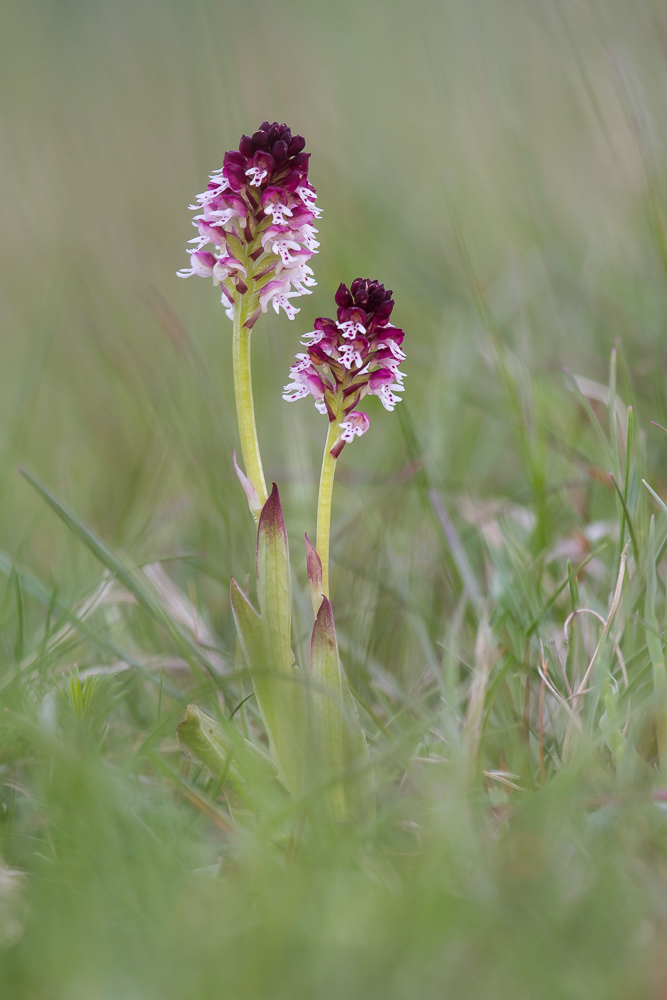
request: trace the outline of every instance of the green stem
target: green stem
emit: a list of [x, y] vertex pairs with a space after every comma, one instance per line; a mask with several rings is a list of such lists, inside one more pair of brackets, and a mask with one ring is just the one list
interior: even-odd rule
[[337, 460], [331, 456], [330, 452], [340, 435], [339, 426], [339, 418], [330, 423], [323, 457], [318, 498], [317, 529], [316, 548], [322, 564], [322, 589], [323, 595], [329, 598], [329, 553], [330, 531], [332, 499], [336, 464]]
[[238, 296], [234, 310], [233, 329], [233, 373], [238, 426], [243, 460], [245, 472], [256, 492], [260, 504], [262, 508], [268, 498], [263, 472], [255, 421], [251, 376], [251, 330], [244, 328], [248, 309], [248, 296]]

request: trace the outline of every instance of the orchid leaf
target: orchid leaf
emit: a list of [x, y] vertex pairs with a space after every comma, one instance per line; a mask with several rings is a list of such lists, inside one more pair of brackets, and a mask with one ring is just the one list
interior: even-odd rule
[[303, 788], [303, 769], [302, 736], [304, 730], [302, 690], [299, 675], [295, 667], [290, 663], [287, 669], [279, 670], [279, 662], [268, 640], [264, 623], [234, 580], [231, 582], [231, 603], [241, 647], [251, 675], [259, 709], [266, 729], [272, 758], [277, 766], [280, 779], [292, 794], [299, 795]]
[[339, 657], [333, 614], [329, 600], [324, 595], [319, 608], [311, 639], [312, 718], [314, 739], [325, 771], [334, 780], [328, 794], [333, 817], [337, 820], [372, 815], [374, 802], [373, 782], [368, 749], [348, 682]]
[[289, 555], [287, 535], [277, 487], [275, 483], [261, 513], [258, 528], [256, 562], [258, 595], [265, 637], [273, 659], [276, 669], [287, 671], [291, 667], [293, 660], [291, 649], [291, 593]]
[[[322, 763], [327, 774], [342, 773], [345, 768], [343, 698], [342, 691], [343, 683], [331, 606], [325, 596], [320, 606], [312, 633], [310, 662], [313, 684], [312, 707], [312, 718], [315, 740], [322, 759]], [[337, 780], [328, 793], [333, 817], [338, 820], [346, 819], [345, 789], [342, 780]]]

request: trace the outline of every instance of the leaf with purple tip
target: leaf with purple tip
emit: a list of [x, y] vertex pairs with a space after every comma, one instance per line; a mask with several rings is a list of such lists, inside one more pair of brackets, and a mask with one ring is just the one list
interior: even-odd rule
[[329, 799], [332, 815], [337, 820], [371, 816], [374, 810], [373, 780], [367, 746], [354, 701], [339, 656], [332, 609], [327, 597], [323, 595], [311, 637], [312, 720], [313, 733], [323, 768], [333, 781], [329, 791]]
[[261, 512], [258, 529], [256, 566], [257, 570], [257, 585], [261, 614], [257, 613], [235, 582], [231, 585], [231, 603], [242, 649], [251, 674], [259, 708], [266, 728], [272, 755], [280, 771], [281, 779], [293, 795], [300, 795], [304, 787], [304, 771], [305, 707], [301, 672], [295, 667], [291, 647], [291, 596], [288, 542], [278, 491], [274, 483], [272, 491]]

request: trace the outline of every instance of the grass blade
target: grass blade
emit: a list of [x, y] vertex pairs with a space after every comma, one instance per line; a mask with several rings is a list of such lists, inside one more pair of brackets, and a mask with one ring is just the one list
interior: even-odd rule
[[93, 531], [86, 527], [72, 510], [58, 499], [24, 468], [21, 473], [49, 505], [72, 532], [91, 552], [134, 596], [139, 604], [167, 633], [174, 642], [179, 651], [191, 666], [203, 667], [215, 678], [219, 673], [204, 652], [187, 632], [168, 614], [158, 596], [141, 570], [125, 555], [114, 553]]

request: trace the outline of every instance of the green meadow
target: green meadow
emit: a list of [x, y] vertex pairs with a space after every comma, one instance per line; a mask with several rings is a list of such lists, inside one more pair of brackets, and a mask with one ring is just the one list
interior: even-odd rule
[[[0, 996], [16, 1000], [655, 1000], [667, 995], [667, 601], [667, 10], [659, 0], [314, 0], [30, 0], [4, 0], [0, 46], [1, 107], [0, 376]], [[327, 422], [308, 401], [283, 402], [289, 369], [316, 317], [333, 315], [336, 287], [362, 275], [394, 290], [393, 322], [405, 330], [405, 400], [390, 413], [368, 396], [369, 433], [345, 447], [338, 464], [331, 533], [331, 596], [340, 653], [368, 745], [373, 782], [364, 819], [332, 822], [321, 786], [294, 800], [257, 780], [253, 809], [230, 790], [231, 761], [219, 771], [186, 753], [176, 731], [189, 705], [269, 749], [229, 601], [232, 576], [255, 602], [255, 527], [232, 464], [238, 445], [229, 322], [211, 281], [176, 279], [192, 234], [190, 204], [228, 151], [264, 120], [283, 122], [305, 137], [320, 208], [316, 285], [293, 322], [269, 309], [253, 329], [253, 381], [257, 424], [267, 480], [278, 484], [289, 537], [292, 569], [292, 650], [305, 678], [313, 623], [303, 533], [314, 539], [319, 472]]]

